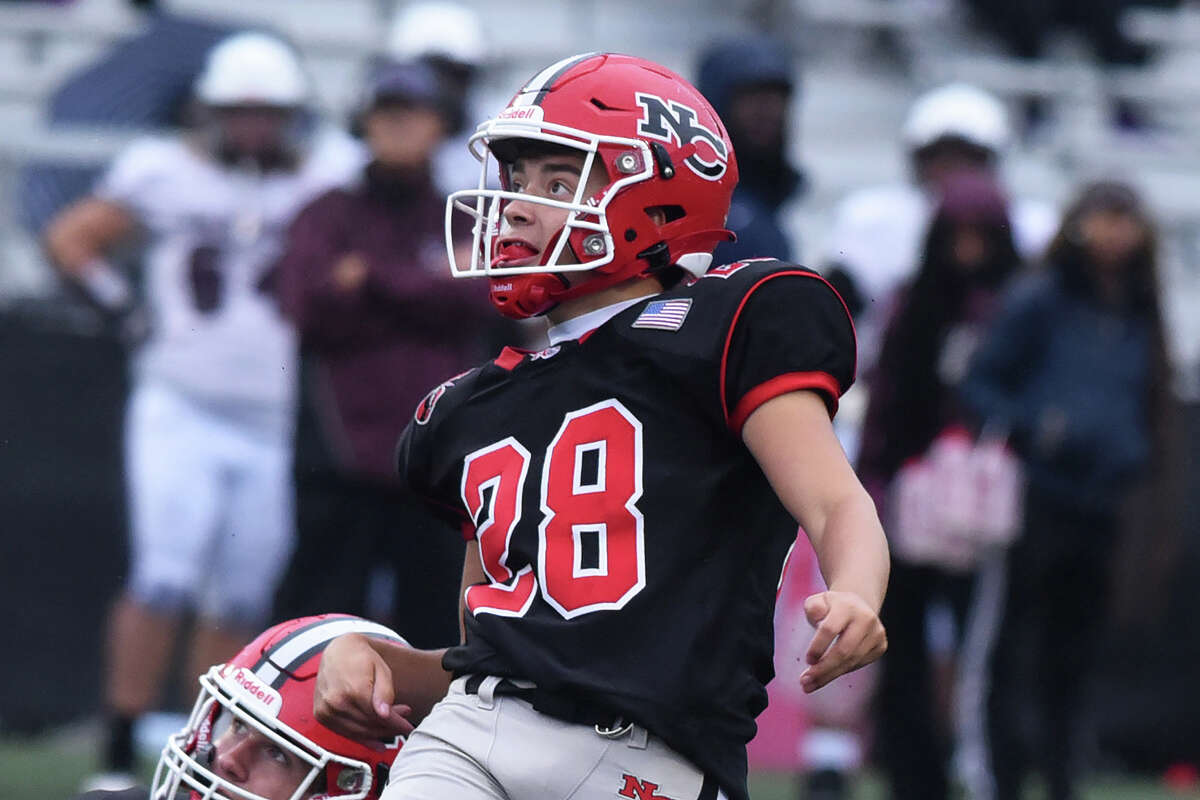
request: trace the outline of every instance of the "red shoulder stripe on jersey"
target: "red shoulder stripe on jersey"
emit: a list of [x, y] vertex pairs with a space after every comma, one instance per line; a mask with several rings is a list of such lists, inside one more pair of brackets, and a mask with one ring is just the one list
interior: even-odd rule
[[753, 388], [742, 397], [730, 416], [729, 425], [734, 432], [740, 435], [743, 426], [751, 413], [764, 403], [773, 398], [792, 391], [803, 390], [815, 390], [827, 394], [826, 403], [830, 407], [831, 417], [836, 413], [840, 390], [837, 380], [831, 375], [823, 371], [789, 373], [777, 376]]
[[496, 365], [508, 371], [515, 369], [525, 358], [525, 353], [506, 345], [494, 360]]
[[[793, 275], [817, 279], [828, 286], [841, 303], [851, 323], [852, 331], [856, 341], [857, 335], [854, 329], [853, 319], [845, 302], [835, 288], [819, 274], [806, 270], [794, 269], [775, 272], [763, 277], [749, 288], [743, 297], [736, 310], [727, 332], [723, 349], [719, 374], [719, 394], [723, 413], [728, 425], [740, 434], [741, 424], [735, 427], [731, 418], [726, 393], [727, 364], [729, 351], [736, 326], [744, 307], [754, 292], [767, 281], [777, 277]], [[852, 371], [852, 376], [856, 375], [857, 365], [857, 347], [854, 348], [855, 365]], [[738, 404], [739, 409], [744, 403], [746, 398], [742, 397]], [[746, 422], [744, 416], [740, 423]], [[764, 386], [772, 382], [768, 381]]]

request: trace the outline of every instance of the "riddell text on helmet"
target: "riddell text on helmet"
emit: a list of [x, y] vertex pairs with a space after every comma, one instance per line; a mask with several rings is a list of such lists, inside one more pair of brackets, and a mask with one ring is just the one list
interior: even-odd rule
[[231, 676], [234, 683], [247, 694], [267, 708], [276, 713], [280, 700], [279, 694], [271, 687], [260, 682], [253, 673], [239, 666]]
[[497, 118], [501, 120], [517, 120], [534, 121], [541, 122], [544, 118], [544, 110], [539, 106], [510, 106], [502, 111]]

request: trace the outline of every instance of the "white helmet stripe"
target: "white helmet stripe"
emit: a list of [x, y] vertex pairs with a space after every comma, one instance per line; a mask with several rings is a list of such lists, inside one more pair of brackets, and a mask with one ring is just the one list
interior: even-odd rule
[[[272, 644], [269, 650], [265, 650], [260, 656], [251, 669], [255, 672], [271, 659], [272, 653], [287, 642], [307, 631], [327, 623], [331, 617], [321, 616], [315, 616], [309, 621], [291, 631], [285, 636]], [[334, 619], [350, 618], [349, 615], [337, 615]]]
[[579, 62], [597, 55], [595, 51], [564, 58], [545, 68], [525, 84], [518, 96], [513, 102], [511, 107], [517, 107], [535, 105], [539, 104], [544, 94], [560, 75]]
[[340, 635], [356, 633], [403, 641], [395, 632], [383, 625], [357, 618], [342, 618], [328, 620], [300, 631], [272, 649], [267, 655], [268, 659], [255, 670], [257, 677], [263, 682], [277, 689], [287, 677], [286, 671], [290, 672], [310, 658], [312, 654]]

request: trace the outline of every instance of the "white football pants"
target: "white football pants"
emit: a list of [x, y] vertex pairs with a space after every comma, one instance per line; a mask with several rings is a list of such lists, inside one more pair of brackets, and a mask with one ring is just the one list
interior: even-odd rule
[[138, 602], [169, 613], [193, 607], [203, 618], [244, 629], [257, 629], [269, 616], [273, 592], [293, 546], [293, 494], [291, 478], [291, 443], [288, 437], [262, 431], [224, 417], [190, 400], [187, 396], [161, 384], [143, 381], [132, 391], [126, 418], [126, 470], [131, 526], [131, 564], [127, 588]]
[[601, 735], [591, 726], [562, 721], [535, 711], [527, 701], [515, 697], [493, 695], [498, 678], [485, 678], [476, 695], [465, 694], [466, 676], [452, 682], [449, 692], [410, 736], [395, 761], [382, 800], [604, 800], [668, 798], [675, 800], [725, 800], [726, 794], [705, 783], [703, 772], [638, 725], [615, 737]]

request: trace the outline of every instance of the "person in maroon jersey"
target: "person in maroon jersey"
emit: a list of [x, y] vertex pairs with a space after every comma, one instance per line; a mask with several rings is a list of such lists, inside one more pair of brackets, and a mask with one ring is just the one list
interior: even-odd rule
[[[547, 316], [549, 347], [536, 352], [506, 349], [495, 360], [440, 384], [421, 402], [398, 447], [398, 471], [414, 492], [462, 526], [468, 543], [463, 575], [463, 644], [443, 651], [404, 649], [350, 635], [331, 643], [319, 676], [315, 712], [326, 724], [349, 735], [377, 738], [419, 721], [392, 773], [385, 798], [746, 798], [746, 748], [772, 676], [774, 598], [799, 521], [812, 541], [830, 589], [807, 599], [804, 612], [816, 629], [800, 684], [808, 692], [880, 656], [887, 642], [878, 614], [887, 582], [889, 556], [875, 508], [845, 459], [830, 425], [839, 397], [854, 379], [855, 345], [850, 317], [837, 293], [814, 271], [764, 258], [710, 269], [713, 247], [730, 236], [724, 224], [738, 170], [727, 132], [707, 101], [682, 78], [650, 61], [608, 53], [562, 59], [536, 75], [471, 141], [484, 169], [477, 189], [454, 193], [447, 202], [473, 219], [471, 262], [451, 265], [455, 275], [489, 277], [493, 305], [509, 317]], [[487, 190], [487, 174], [498, 166], [500, 189]]]

